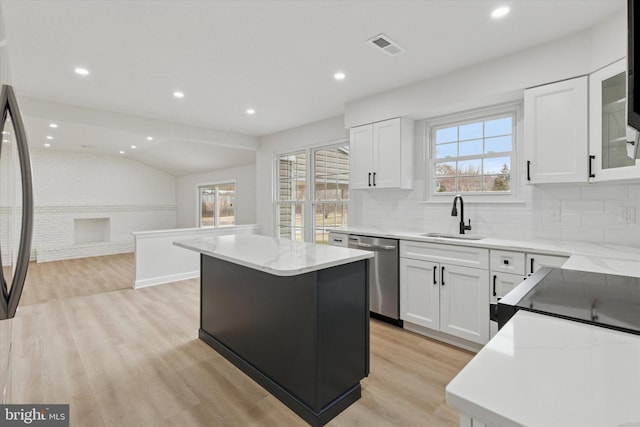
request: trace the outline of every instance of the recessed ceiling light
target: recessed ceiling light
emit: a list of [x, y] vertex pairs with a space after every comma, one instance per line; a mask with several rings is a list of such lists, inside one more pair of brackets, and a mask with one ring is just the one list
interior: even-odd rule
[[58, 128], [58, 124], [54, 123], [50, 123], [49, 126], [51, 128]]
[[2, 131], [2, 134], [4, 135], [8, 135], [11, 133], [7, 131]]
[[179, 91], [176, 91], [173, 93], [174, 97], [179, 98], [183, 98], [185, 96], [183, 92]]
[[246, 110], [246, 112], [248, 115], [252, 115], [255, 114], [255, 110], [250, 108]]
[[45, 147], [49, 147], [52, 145], [49, 143], [45, 143], [44, 145]]
[[47, 141], [48, 140], [51, 140], [55, 138], [52, 136], [46, 136]]
[[499, 18], [503, 17], [508, 14], [510, 10], [509, 7], [504, 6], [502, 7], [496, 8], [491, 14], [492, 17], [495, 18]]
[[136, 149], [138, 147], [135, 145], [131, 145], [132, 150], [133, 149]]
[[89, 74], [89, 70], [85, 68], [79, 67], [78, 67], [74, 69], [74, 72], [79, 75], [84, 76], [90, 75]]
[[344, 80], [346, 76], [345, 74], [341, 72], [338, 72], [334, 74], [334, 79], [337, 80]]
[[3, 139], [3, 143], [9, 143], [10, 141], [11, 140], [5, 139]]
[[146, 139], [149, 141], [153, 141], [153, 137], [152, 136], [148, 136]]
[[125, 151], [121, 150], [118, 152], [121, 154], [125, 154]]

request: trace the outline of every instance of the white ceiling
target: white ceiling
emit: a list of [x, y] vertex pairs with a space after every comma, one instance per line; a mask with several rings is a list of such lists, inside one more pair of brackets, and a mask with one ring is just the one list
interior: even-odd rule
[[[237, 151], [223, 136], [231, 132], [256, 137], [341, 114], [346, 102], [398, 87], [584, 30], [625, 7], [625, 0], [543, 0], [391, 1], [326, 0], [140, 1], [56, 1], [0, 0], [9, 58], [10, 79], [19, 97], [136, 116], [149, 119], [150, 130], [142, 126], [122, 132], [114, 122], [111, 128], [84, 124], [80, 118], [66, 117], [53, 142], [52, 149], [79, 149], [113, 153], [153, 133], [156, 144], [134, 152], [127, 148], [126, 155], [177, 175], [253, 162], [246, 145]], [[24, 109], [31, 144], [43, 144], [48, 120], [56, 120], [56, 109], [33, 108], [37, 114]], [[160, 121], [227, 132], [211, 141], [203, 131], [198, 138], [164, 137], [153, 129]], [[365, 43], [369, 38], [384, 32], [407, 50], [394, 58]], [[511, 6], [511, 14], [496, 22], [489, 13], [503, 3]], [[92, 74], [82, 78], [72, 71], [77, 66], [87, 67]], [[344, 71], [348, 77], [339, 83], [331, 77], [337, 71]], [[185, 92], [184, 99], [176, 99], [171, 95], [176, 89]], [[209, 165], [201, 159], [229, 159]], [[245, 113], [247, 107], [257, 110], [252, 117]]]

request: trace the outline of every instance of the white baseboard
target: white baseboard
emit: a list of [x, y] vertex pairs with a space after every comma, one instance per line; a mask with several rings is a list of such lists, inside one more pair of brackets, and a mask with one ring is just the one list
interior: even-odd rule
[[403, 323], [403, 329], [437, 340], [458, 347], [476, 353], [484, 346], [482, 344], [476, 343], [441, 332], [432, 330], [428, 328], [405, 321]]
[[169, 275], [149, 278], [140, 280], [134, 280], [134, 289], [138, 289], [151, 286], [185, 280], [195, 278], [200, 276], [200, 270], [183, 273]]

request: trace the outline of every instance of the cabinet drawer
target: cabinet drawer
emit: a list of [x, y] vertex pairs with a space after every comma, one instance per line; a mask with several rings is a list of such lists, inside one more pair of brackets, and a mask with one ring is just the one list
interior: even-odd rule
[[525, 274], [525, 253], [511, 251], [491, 250], [490, 257], [490, 268], [492, 272], [499, 272], [523, 275]]
[[330, 233], [329, 236], [329, 245], [344, 247], [348, 247], [348, 235], [346, 234], [334, 233]]
[[475, 268], [488, 269], [489, 251], [488, 249], [477, 248], [453, 245], [439, 244], [409, 241], [400, 241], [400, 257], [446, 263], [455, 265], [466, 266]]

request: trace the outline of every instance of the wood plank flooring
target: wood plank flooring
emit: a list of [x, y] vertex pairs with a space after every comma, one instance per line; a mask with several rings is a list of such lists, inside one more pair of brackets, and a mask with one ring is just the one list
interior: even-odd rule
[[[31, 263], [20, 307], [15, 319], [3, 324], [0, 333], [6, 334], [11, 329], [13, 338], [11, 403], [70, 403], [71, 426], [305, 426], [304, 422], [286, 407], [197, 338], [199, 323], [199, 280], [195, 279], [136, 290], [131, 288], [134, 274], [133, 254], [126, 254], [38, 264]], [[472, 354], [377, 321], [371, 320], [371, 375], [362, 382], [362, 398], [330, 422], [329, 426], [454, 426], [459, 424], [458, 414], [445, 404], [444, 387], [471, 358]]]

